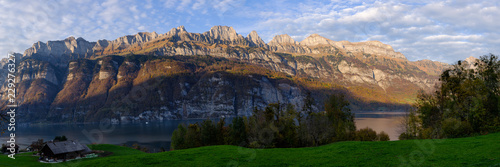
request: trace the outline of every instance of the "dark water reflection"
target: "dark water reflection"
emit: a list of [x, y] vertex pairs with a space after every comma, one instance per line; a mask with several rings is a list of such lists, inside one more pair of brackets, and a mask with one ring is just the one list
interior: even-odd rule
[[[196, 119], [194, 120], [172, 120], [161, 122], [156, 122], [129, 124], [117, 125], [101, 124], [86, 124], [42, 125], [20, 126], [16, 127], [16, 141], [22, 148], [26, 148], [30, 143], [38, 139], [51, 140], [56, 136], [65, 135], [68, 139], [77, 140], [85, 144], [100, 143], [131, 146], [137, 143], [142, 147], [146, 147], [153, 152], [157, 152], [162, 147], [168, 151], [170, 147], [171, 135], [180, 123], [194, 123], [203, 121], [203, 119]], [[398, 127], [400, 120], [405, 113], [403, 112], [364, 112], [362, 113], [356, 113], [356, 125], [358, 129], [366, 127], [370, 127], [376, 131], [384, 131], [389, 134], [391, 140], [396, 140], [399, 135], [398, 131]], [[5, 143], [8, 139], [5, 134], [0, 137], [0, 143]], [[232, 120], [229, 117], [226, 124]]]
[[[161, 122], [156, 122], [128, 124], [117, 125], [105, 124], [74, 124], [52, 125], [40, 125], [22, 126], [16, 127], [16, 143], [25, 148], [38, 139], [44, 139], [44, 141], [53, 140], [55, 136], [65, 135], [69, 140], [76, 140], [84, 144], [98, 143], [107, 144], [124, 145], [131, 146], [136, 143], [143, 147], [147, 147], [153, 152], [157, 152], [162, 147], [167, 151], [170, 147], [170, 141], [173, 131], [177, 128], [178, 124], [185, 123], [194, 123], [203, 121], [203, 119], [194, 119], [192, 120], [172, 120]], [[8, 139], [6, 135], [2, 135], [0, 138], [0, 143], [4, 144]], [[231, 121], [230, 117], [226, 121], [227, 122]]]

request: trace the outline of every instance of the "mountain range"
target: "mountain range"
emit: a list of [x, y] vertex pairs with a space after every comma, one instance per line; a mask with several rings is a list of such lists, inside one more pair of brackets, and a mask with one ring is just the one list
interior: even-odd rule
[[[262, 108], [268, 104], [277, 102], [294, 104], [299, 110], [308, 91], [315, 100], [315, 108], [321, 110], [324, 98], [333, 93], [345, 93], [351, 102], [351, 109], [356, 111], [404, 109], [413, 103], [419, 90], [432, 91], [438, 82], [439, 74], [451, 65], [430, 60], [410, 61], [401, 53], [394, 50], [391, 46], [378, 41], [355, 42], [331, 40], [314, 33], [300, 42], [294, 40], [287, 34], [275, 36], [270, 42], [265, 43], [254, 30], [245, 37], [235, 31], [231, 26], [215, 26], [205, 33], [190, 33], [182, 25], [164, 34], [153, 32], [141, 32], [137, 34], [124, 36], [114, 40], [101, 40], [90, 42], [82, 38], [69, 37], [63, 40], [35, 43], [22, 54], [17, 53], [17, 86], [16, 99], [18, 103], [19, 118], [27, 122], [47, 121], [52, 122], [90, 122], [105, 118], [121, 122], [215, 117], [226, 116], [249, 116], [255, 107]], [[4, 83], [7, 73], [6, 58], [0, 62], [0, 81]], [[3, 92], [0, 96], [4, 102], [2, 108], [6, 107], [7, 95]], [[6, 83], [0, 90], [6, 92]]]

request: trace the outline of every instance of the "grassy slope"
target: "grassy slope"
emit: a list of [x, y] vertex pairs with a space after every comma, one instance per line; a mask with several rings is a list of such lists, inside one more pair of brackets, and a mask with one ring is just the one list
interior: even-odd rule
[[55, 165], [47, 165], [36, 162], [36, 157], [18, 155], [16, 160], [11, 160], [4, 156], [0, 156], [0, 166], [100, 166], [198, 166], [225, 166], [229, 165], [250, 166], [363, 166], [398, 166], [402, 165], [421, 166], [500, 166], [500, 133], [467, 138], [434, 140], [416, 140], [381, 142], [341, 142], [313, 148], [271, 149], [250, 149], [233, 146], [213, 146], [159, 153], [149, 154], [118, 146], [108, 145], [94, 145], [91, 149], [108, 150], [116, 153], [109, 157], [67, 162]]

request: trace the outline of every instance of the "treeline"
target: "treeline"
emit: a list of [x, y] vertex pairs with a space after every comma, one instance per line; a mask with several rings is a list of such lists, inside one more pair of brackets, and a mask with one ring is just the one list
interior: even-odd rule
[[294, 105], [289, 104], [275, 103], [269, 104], [264, 110], [254, 109], [253, 115], [249, 117], [237, 117], [233, 119], [231, 124], [225, 126], [225, 120], [222, 119], [217, 122], [208, 119], [200, 123], [190, 124], [189, 125], [179, 124], [177, 129], [173, 132], [171, 145], [171, 149], [174, 150], [213, 145], [235, 145], [253, 148], [276, 148], [301, 147], [316, 146], [330, 143], [338, 141], [355, 140], [362, 141], [385, 141], [389, 140], [388, 135], [384, 132], [377, 134], [373, 129], [367, 128], [356, 131], [356, 127], [354, 121], [354, 114], [350, 111], [348, 102], [343, 95], [331, 95], [325, 104], [325, 110], [321, 112], [314, 111], [313, 106], [314, 101], [308, 92], [304, 101], [304, 105], [301, 110], [295, 109]]
[[489, 55], [480, 57], [472, 66], [466, 62], [459, 61], [450, 69], [443, 72], [440, 77], [441, 83], [436, 91], [430, 94], [420, 93], [417, 101], [413, 109], [405, 120], [404, 125], [405, 132], [400, 135], [399, 139], [412, 139], [419, 138], [423, 139], [432, 138], [448, 138], [463, 137], [478, 134], [483, 134], [500, 131], [500, 114], [499, 110], [500, 106], [499, 77], [500, 63], [497, 56], [491, 54]]

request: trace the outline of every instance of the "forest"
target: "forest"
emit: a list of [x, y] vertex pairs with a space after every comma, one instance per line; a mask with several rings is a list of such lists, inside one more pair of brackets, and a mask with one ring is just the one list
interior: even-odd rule
[[317, 146], [339, 141], [346, 141], [350, 140], [363, 141], [389, 141], [389, 135], [383, 131], [378, 134], [373, 130], [367, 127], [363, 129], [357, 130], [354, 121], [354, 115], [349, 108], [349, 103], [343, 94], [333, 94], [326, 100], [323, 112], [314, 111], [312, 106], [314, 101], [309, 92], [304, 100], [304, 105], [299, 111], [292, 104], [274, 103], [270, 104], [262, 110], [255, 108], [252, 116], [248, 117], [234, 117], [231, 124], [225, 126], [225, 119], [221, 119], [217, 122], [207, 119], [200, 123], [190, 124], [189, 125], [179, 124], [177, 129], [173, 133], [172, 138], [171, 149], [175, 150], [205, 146], [216, 145], [234, 145], [252, 148], [288, 148]]

